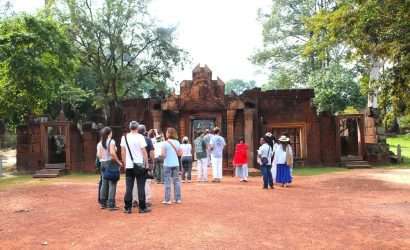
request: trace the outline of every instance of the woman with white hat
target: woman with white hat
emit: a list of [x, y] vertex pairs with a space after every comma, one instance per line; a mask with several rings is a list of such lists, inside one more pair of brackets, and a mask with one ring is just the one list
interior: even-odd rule
[[276, 182], [282, 184], [282, 187], [286, 186], [286, 188], [291, 181], [292, 183], [291, 169], [293, 166], [293, 154], [291, 146], [288, 144], [289, 140], [289, 138], [285, 136], [281, 136], [278, 140], [280, 144], [276, 149], [275, 151], [274, 158], [274, 163], [276, 164], [277, 168]]
[[186, 178], [189, 183], [191, 182], [192, 164], [193, 159], [192, 154], [192, 146], [189, 142], [189, 140], [187, 136], [183, 137], [181, 146], [182, 152], [181, 160], [182, 170], [182, 182], [186, 182], [185, 181]]

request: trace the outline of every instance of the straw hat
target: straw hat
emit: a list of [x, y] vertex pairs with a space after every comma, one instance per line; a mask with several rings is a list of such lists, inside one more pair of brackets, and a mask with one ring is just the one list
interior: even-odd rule
[[288, 142], [291, 140], [289, 138], [283, 135], [278, 139], [280, 142]]
[[267, 132], [265, 135], [265, 136], [270, 137], [272, 137], [273, 136], [271, 132]]
[[182, 140], [183, 141], [189, 141], [188, 137], [186, 136], [184, 136]]

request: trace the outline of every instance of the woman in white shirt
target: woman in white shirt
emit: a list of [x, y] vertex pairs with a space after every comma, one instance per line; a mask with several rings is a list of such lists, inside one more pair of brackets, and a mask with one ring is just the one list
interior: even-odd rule
[[[97, 155], [101, 163], [102, 179], [101, 187], [100, 192], [100, 200], [101, 208], [104, 209], [108, 207], [111, 211], [119, 209], [118, 208], [115, 203], [116, 189], [118, 179], [119, 179], [119, 167], [122, 166], [122, 162], [119, 159], [116, 153], [116, 149], [115, 142], [112, 138], [112, 131], [110, 127], [104, 127], [101, 133], [102, 137], [100, 141], [97, 146]], [[117, 180], [112, 180], [108, 178], [105, 174], [106, 170], [110, 170], [118, 173], [118, 178]]]
[[191, 183], [192, 163], [193, 160], [192, 155], [192, 146], [189, 142], [189, 141], [188, 137], [185, 136], [182, 141], [181, 147], [182, 153], [181, 159], [182, 171], [182, 182], [185, 182], [186, 177], [188, 179], [186, 180], [190, 183]]
[[282, 187], [287, 187], [290, 182], [291, 184], [292, 180], [291, 171], [291, 167], [293, 167], [293, 154], [291, 146], [288, 144], [289, 140], [290, 139], [285, 136], [281, 136], [279, 139], [280, 145], [276, 148], [275, 153], [274, 162], [277, 166], [277, 171], [276, 182], [282, 184]]

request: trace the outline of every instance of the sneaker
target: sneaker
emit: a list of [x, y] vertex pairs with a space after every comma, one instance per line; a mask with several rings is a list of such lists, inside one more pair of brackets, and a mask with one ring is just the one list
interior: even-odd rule
[[188, 179], [188, 183], [191, 183], [193, 181], [189, 180]]
[[162, 201], [162, 204], [169, 205], [173, 204], [172, 203], [171, 201]]
[[123, 212], [127, 214], [131, 214], [132, 212], [131, 208], [124, 208]]
[[143, 209], [139, 209], [139, 213], [147, 213], [151, 212], [151, 209], [147, 208]]
[[274, 188], [273, 184], [272, 186], [270, 186], [271, 189], [275, 189]]
[[100, 208], [102, 209], [106, 209], [107, 207], [108, 206], [104, 204], [100, 204]]
[[215, 183], [219, 181], [217, 179], [213, 179], [212, 182]]
[[135, 208], [139, 206], [138, 201], [133, 201], [132, 206], [133, 207]]
[[248, 182], [248, 180], [246, 179], [244, 179], [243, 182]]
[[150, 202], [146, 202], [146, 207], [152, 207], [152, 203]]
[[174, 203], [181, 204], [183, 202], [180, 200], [178, 200]]

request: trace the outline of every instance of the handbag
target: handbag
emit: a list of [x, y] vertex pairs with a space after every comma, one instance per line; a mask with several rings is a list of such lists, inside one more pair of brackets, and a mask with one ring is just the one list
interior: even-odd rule
[[269, 163], [269, 162], [268, 158], [270, 153], [271, 148], [269, 145], [269, 150], [267, 156], [268, 157], [262, 157], [261, 160], [262, 165], [268, 165]]
[[120, 179], [120, 173], [119, 169], [115, 164], [111, 163], [110, 166], [105, 168], [103, 174], [104, 179], [116, 182], [117, 181]]
[[101, 167], [101, 163], [98, 157], [97, 156], [95, 162], [96, 170], [100, 171]]
[[[111, 160], [109, 166], [108, 166], [103, 169], [103, 178], [107, 180], [116, 182], [117, 181], [120, 179], [120, 171], [118, 166]], [[108, 155], [110, 152], [111, 139], [108, 143]], [[100, 164], [101, 166], [101, 161]]]
[[127, 136], [125, 134], [125, 140], [127, 147], [131, 160], [133, 163], [133, 167], [137, 173], [137, 174], [142, 175], [140, 174], [144, 174], [146, 173], [146, 169], [144, 168], [142, 164], [134, 163], [134, 161], [129, 145], [127, 140]]

